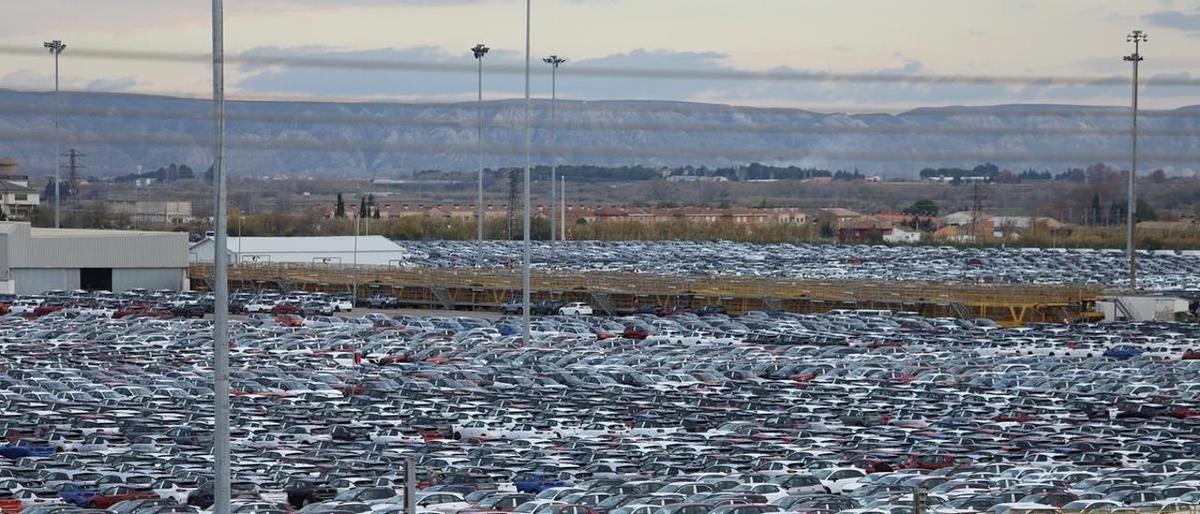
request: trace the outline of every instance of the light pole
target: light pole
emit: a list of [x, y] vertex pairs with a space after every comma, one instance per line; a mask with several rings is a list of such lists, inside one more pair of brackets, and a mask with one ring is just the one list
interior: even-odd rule
[[561, 178], [561, 186], [559, 198], [560, 200], [560, 222], [561, 240], [566, 241], [567, 226], [566, 221], [565, 185], [565, 176]]
[[239, 216], [238, 233], [238, 259], [236, 264], [240, 264], [242, 257], [242, 251], [243, 229], [243, 225], [245, 218], [244, 216]]
[[352, 297], [352, 309], [357, 303], [357, 298], [358, 260], [358, 241], [360, 226], [361, 216], [355, 216], [356, 228], [355, 236], [353, 240], [353, 274]]
[[1128, 62], [1132, 62], [1132, 114], [1131, 137], [1131, 167], [1128, 183], [1127, 214], [1127, 250], [1129, 262], [1129, 286], [1131, 292], [1137, 292], [1135, 233], [1136, 192], [1135, 187], [1135, 179], [1137, 171], [1137, 141], [1138, 95], [1138, 78], [1139, 64], [1143, 59], [1140, 55], [1140, 43], [1148, 40], [1146, 34], [1140, 30], [1135, 30], [1127, 36], [1127, 42], [1132, 42], [1134, 46], [1134, 54], [1122, 58]]
[[230, 514], [231, 500], [230, 480], [231, 468], [229, 439], [230, 435], [228, 304], [228, 286], [227, 207], [225, 157], [224, 97], [223, 0], [212, 0], [212, 40], [214, 135], [215, 143], [213, 171], [215, 237], [214, 246], [214, 319], [213, 328], [214, 418], [213, 451], [214, 455], [213, 514]]
[[551, 154], [550, 203], [549, 218], [550, 216], [550, 240], [552, 244], [556, 239], [556, 229], [557, 225], [555, 212], [556, 208], [556, 201], [555, 186], [557, 182], [556, 169], [557, 160], [556, 151], [556, 71], [560, 64], [566, 62], [566, 58], [561, 58], [556, 55], [552, 55], [543, 59], [544, 62], [551, 65], [552, 69], [552, 90], [551, 113]]
[[474, 57], [478, 62], [478, 133], [477, 137], [479, 154], [479, 163], [477, 193], [477, 208], [478, 212], [477, 227], [477, 254], [478, 265], [482, 268], [484, 250], [483, 246], [485, 213], [484, 204], [484, 159], [483, 136], [483, 123], [484, 119], [482, 97], [483, 90], [482, 75], [483, 58], [490, 49], [481, 43], [471, 48]]
[[531, 17], [531, 0], [526, 0], [525, 69], [525, 92], [524, 119], [525, 159], [523, 192], [524, 200], [523, 227], [523, 264], [522, 268], [523, 334], [522, 342], [527, 345], [531, 343], [530, 308], [531, 308], [530, 295], [531, 237], [531, 212], [530, 189], [531, 159], [530, 95]]
[[44, 42], [44, 47], [54, 56], [55, 76], [55, 111], [54, 134], [55, 144], [54, 161], [55, 165], [54, 172], [54, 228], [60, 228], [60, 164], [59, 160], [60, 146], [60, 99], [59, 76], [59, 55], [66, 49], [66, 44], [59, 40], [55, 40], [48, 42]]

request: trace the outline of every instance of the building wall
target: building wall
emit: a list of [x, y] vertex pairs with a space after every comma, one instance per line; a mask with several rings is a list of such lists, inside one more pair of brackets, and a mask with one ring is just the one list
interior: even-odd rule
[[113, 269], [112, 282], [112, 292], [121, 292], [136, 288], [143, 288], [149, 290], [163, 289], [180, 290], [184, 288], [185, 271], [180, 269], [158, 268], [124, 268]]
[[15, 283], [15, 294], [37, 294], [51, 289], [70, 290], [78, 289], [80, 285], [80, 272], [78, 268], [23, 268], [11, 270], [13, 279]]

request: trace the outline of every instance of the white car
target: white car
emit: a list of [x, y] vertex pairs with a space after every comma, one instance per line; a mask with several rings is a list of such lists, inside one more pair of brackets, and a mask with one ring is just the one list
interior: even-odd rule
[[565, 316], [587, 316], [595, 314], [593, 308], [588, 304], [581, 302], [573, 302], [562, 306], [559, 310], [559, 314]]
[[814, 473], [820, 481], [822, 485], [832, 494], [839, 494], [856, 489], [862, 479], [866, 476], [865, 472], [856, 468], [831, 468], [818, 471]]

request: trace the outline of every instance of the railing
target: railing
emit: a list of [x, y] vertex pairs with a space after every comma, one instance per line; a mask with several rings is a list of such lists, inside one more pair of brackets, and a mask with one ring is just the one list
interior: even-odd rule
[[[1081, 305], [1096, 298], [1099, 290], [1078, 286], [1055, 286], [1008, 284], [978, 284], [910, 281], [812, 280], [777, 278], [710, 276], [699, 277], [597, 272], [567, 273], [534, 269], [530, 286], [539, 291], [599, 291], [611, 293], [655, 295], [732, 296], [789, 300], [806, 299], [856, 303], [949, 305], [955, 303], [975, 307], [1041, 307], [1061, 305]], [[268, 264], [243, 264], [230, 267], [230, 280], [237, 282], [279, 283], [281, 279], [302, 288], [305, 284], [348, 285], [356, 281], [360, 286], [374, 284], [383, 287], [407, 287], [480, 288], [496, 290], [518, 290], [522, 287], [520, 270], [445, 269], [331, 264], [272, 263]], [[211, 264], [193, 264], [190, 271], [193, 281], [212, 277]]]

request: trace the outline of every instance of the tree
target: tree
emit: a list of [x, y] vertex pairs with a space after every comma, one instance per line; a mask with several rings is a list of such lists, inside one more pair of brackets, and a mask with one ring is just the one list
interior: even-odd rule
[[923, 199], [913, 203], [910, 207], [909, 207], [903, 211], [904, 214], [918, 216], [937, 216], [941, 208], [936, 203], [929, 199]]
[[368, 218], [367, 202], [366, 197], [360, 197], [359, 218]]
[[377, 206], [374, 210], [372, 217], [375, 219], [380, 219], [380, 212]]
[[1153, 183], [1162, 183], [1166, 181], [1166, 176], [1164, 170], [1160, 169], [1155, 169], [1149, 176], [1150, 181]]
[[1101, 202], [1099, 194], [1094, 192], [1089, 212], [1089, 216], [1092, 225], [1098, 225], [1102, 212]]
[[338, 192], [337, 195], [336, 200], [335, 217], [340, 218], [344, 218], [346, 214], [345, 211], [345, 205], [342, 193]]
[[[1137, 209], [1134, 214], [1135, 218], [1135, 222], [1152, 221], [1156, 221], [1160, 218], [1157, 212], [1146, 200], [1139, 198], [1136, 203]], [[1127, 207], [1128, 203], [1124, 200], [1113, 202], [1110, 208], [1110, 217], [1115, 224], [1123, 224], [1127, 216]]]

